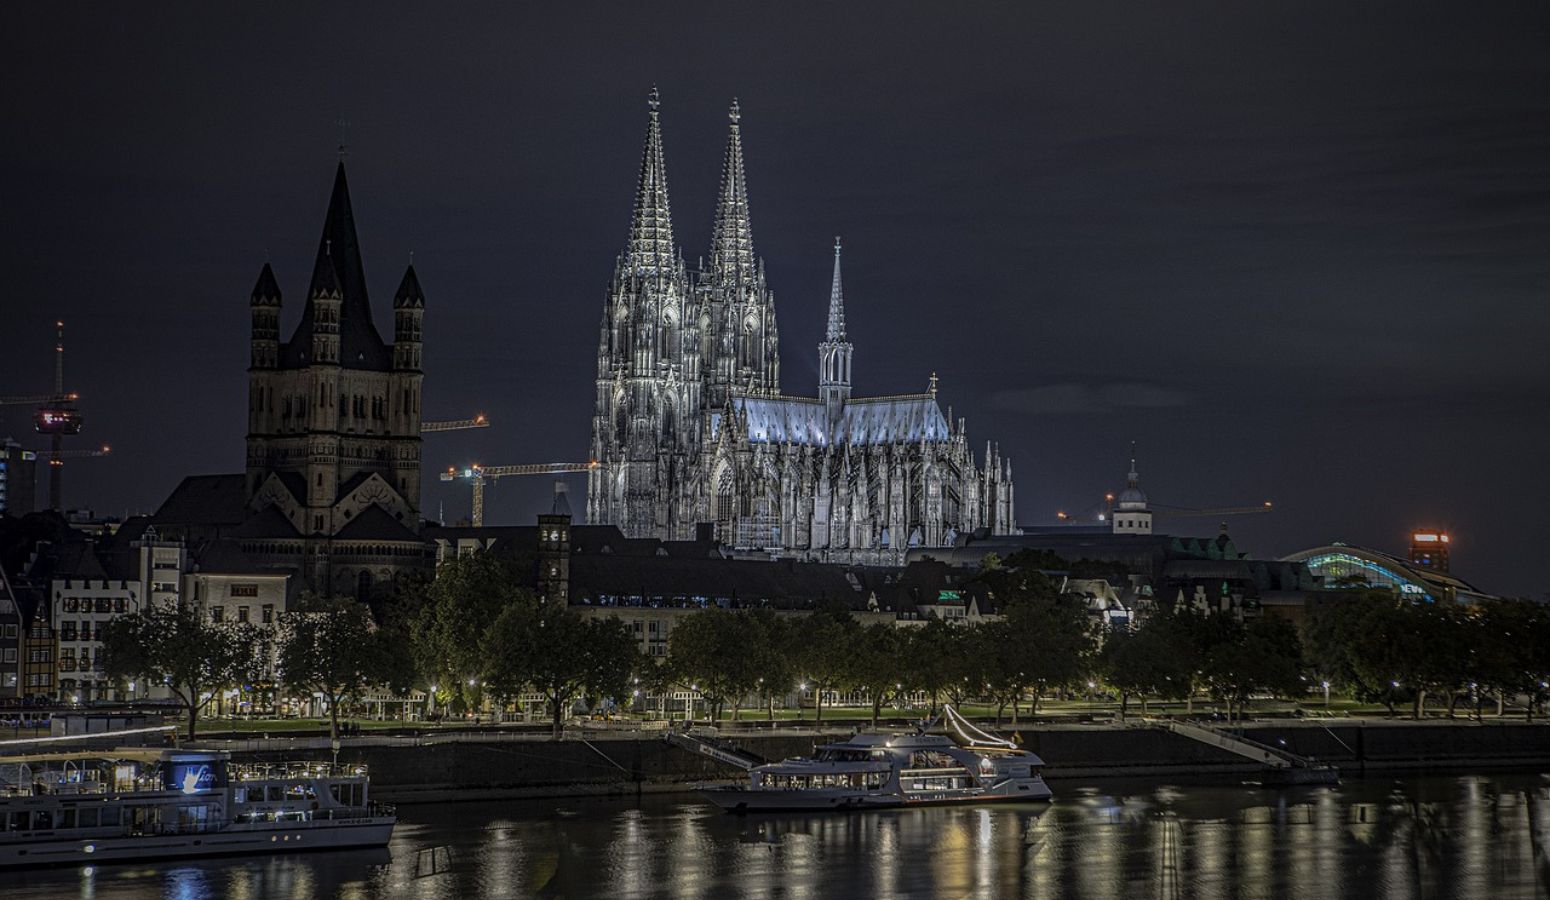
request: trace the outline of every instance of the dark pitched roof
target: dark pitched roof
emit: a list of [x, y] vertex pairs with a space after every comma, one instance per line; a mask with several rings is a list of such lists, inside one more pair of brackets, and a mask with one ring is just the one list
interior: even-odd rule
[[229, 533], [235, 539], [293, 538], [302, 536], [286, 516], [276, 507], [271, 505], [266, 507], [257, 514], [247, 519]]
[[306, 367], [310, 353], [313, 321], [311, 295], [331, 277], [342, 296], [340, 319], [340, 365], [345, 368], [386, 371], [391, 368], [391, 352], [381, 339], [373, 321], [366, 288], [366, 282], [344, 167], [342, 160], [338, 167], [314, 270], [312, 289], [301, 321], [281, 352], [282, 368]]
[[869, 595], [860, 582], [851, 580], [843, 566], [786, 560], [766, 561], [718, 559], [676, 559], [671, 557], [589, 556], [572, 555], [570, 562], [570, 595], [578, 601], [612, 598], [627, 606], [630, 598], [673, 600], [679, 598], [735, 601], [738, 605], [804, 608], [821, 601], [840, 601], [853, 608], [864, 608]]
[[112, 577], [104, 566], [97, 553], [97, 548], [94, 543], [87, 542], [78, 544], [71, 544], [61, 547], [59, 561], [52, 574], [54, 578], [79, 579], [104, 579]]
[[235, 541], [227, 539], [208, 542], [195, 553], [197, 571], [214, 574], [278, 574], [273, 570], [265, 569], [257, 565], [241, 548]]
[[250, 301], [255, 305], [281, 305], [282, 294], [270, 264], [266, 261], [250, 296]]
[[420, 537], [381, 507], [373, 504], [358, 515], [341, 529], [335, 536], [335, 540], [354, 540], [421, 541]]
[[411, 263], [406, 270], [402, 280], [395, 294], [393, 305], [395, 309], [408, 306], [417, 307], [424, 307], [425, 298], [418, 281], [414, 267]]
[[186, 476], [150, 520], [158, 524], [199, 525], [236, 525], [245, 519], [244, 486], [245, 476], [241, 474]]

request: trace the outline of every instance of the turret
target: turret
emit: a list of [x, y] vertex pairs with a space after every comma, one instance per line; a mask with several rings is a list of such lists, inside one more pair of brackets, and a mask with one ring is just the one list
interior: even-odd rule
[[407, 268], [393, 299], [394, 318], [393, 371], [421, 372], [422, 333], [422, 324], [425, 300], [412, 263]]
[[279, 322], [282, 300], [281, 293], [270, 264], [265, 263], [250, 296], [251, 330], [251, 346], [250, 369], [272, 369], [277, 366], [279, 353]]

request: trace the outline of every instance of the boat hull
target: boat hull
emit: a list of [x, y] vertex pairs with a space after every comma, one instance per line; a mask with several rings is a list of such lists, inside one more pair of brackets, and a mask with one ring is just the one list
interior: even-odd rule
[[1014, 792], [966, 792], [945, 796], [913, 796], [898, 793], [807, 790], [784, 791], [780, 790], [760, 791], [738, 786], [701, 789], [700, 794], [720, 808], [737, 814], [783, 812], [849, 811], [959, 805], [978, 805], [992, 803], [1043, 802], [1052, 799], [1052, 793], [1041, 781]]
[[389, 842], [396, 820], [387, 816], [343, 822], [262, 828], [237, 826], [224, 830], [184, 834], [56, 838], [36, 835], [23, 842], [0, 843], [0, 869], [65, 865], [95, 865], [127, 862], [140, 863], [169, 859], [229, 855], [382, 847]]

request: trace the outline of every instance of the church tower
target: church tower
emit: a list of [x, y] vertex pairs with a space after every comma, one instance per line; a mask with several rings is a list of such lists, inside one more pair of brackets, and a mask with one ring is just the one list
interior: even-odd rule
[[732, 393], [755, 396], [779, 395], [778, 335], [773, 296], [767, 285], [763, 265], [755, 259], [741, 135], [740, 106], [734, 98], [728, 114], [730, 123], [713, 231], [708, 268], [700, 274], [707, 315], [704, 358], [709, 407], [724, 410]]
[[819, 345], [820, 378], [819, 387], [819, 398], [825, 405], [831, 427], [838, 422], [851, 393], [851, 376], [852, 346], [846, 339], [841, 270], [841, 242], [839, 236], [835, 238], [832, 282], [825, 339]]
[[[259, 557], [299, 568], [307, 587], [322, 593], [359, 595], [403, 566], [418, 566], [416, 552], [399, 552], [417, 545], [420, 474], [421, 323], [425, 300], [412, 266], [406, 272], [394, 300], [395, 343], [383, 342], [373, 319], [343, 160], [337, 170], [301, 318], [289, 341], [279, 341], [281, 294], [271, 265], [265, 264], [250, 297], [249, 421], [244, 496], [251, 517], [235, 533]], [[348, 555], [359, 569], [335, 566], [336, 558]]]
[[[691, 287], [683, 260], [674, 244], [659, 114], [660, 96], [654, 87], [649, 98], [648, 128], [627, 247], [618, 258], [601, 321], [591, 459], [599, 464], [589, 472], [587, 519], [594, 524], [614, 524], [631, 537], [693, 531], [693, 515], [689, 509], [690, 465], [699, 446], [702, 369], [700, 331], [705, 314]], [[744, 240], [733, 235], [723, 242], [733, 249]]]

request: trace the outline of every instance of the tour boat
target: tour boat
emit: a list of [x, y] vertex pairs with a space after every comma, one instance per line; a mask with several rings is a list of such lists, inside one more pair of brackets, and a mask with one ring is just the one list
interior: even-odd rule
[[1053, 796], [1042, 778], [1040, 757], [979, 729], [949, 708], [943, 711], [948, 728], [959, 740], [922, 731], [908, 734], [860, 733], [845, 741], [820, 745], [812, 757], [798, 757], [750, 768], [750, 783], [710, 787], [700, 792], [721, 808], [737, 813], [760, 812], [873, 809], [929, 805], [1048, 800]]
[[0, 757], [0, 867], [147, 861], [178, 857], [385, 846], [397, 821], [392, 807], [370, 802], [364, 768], [344, 769], [318, 762], [267, 765], [232, 763], [229, 752], [128, 748], [115, 750], [62, 752]]

